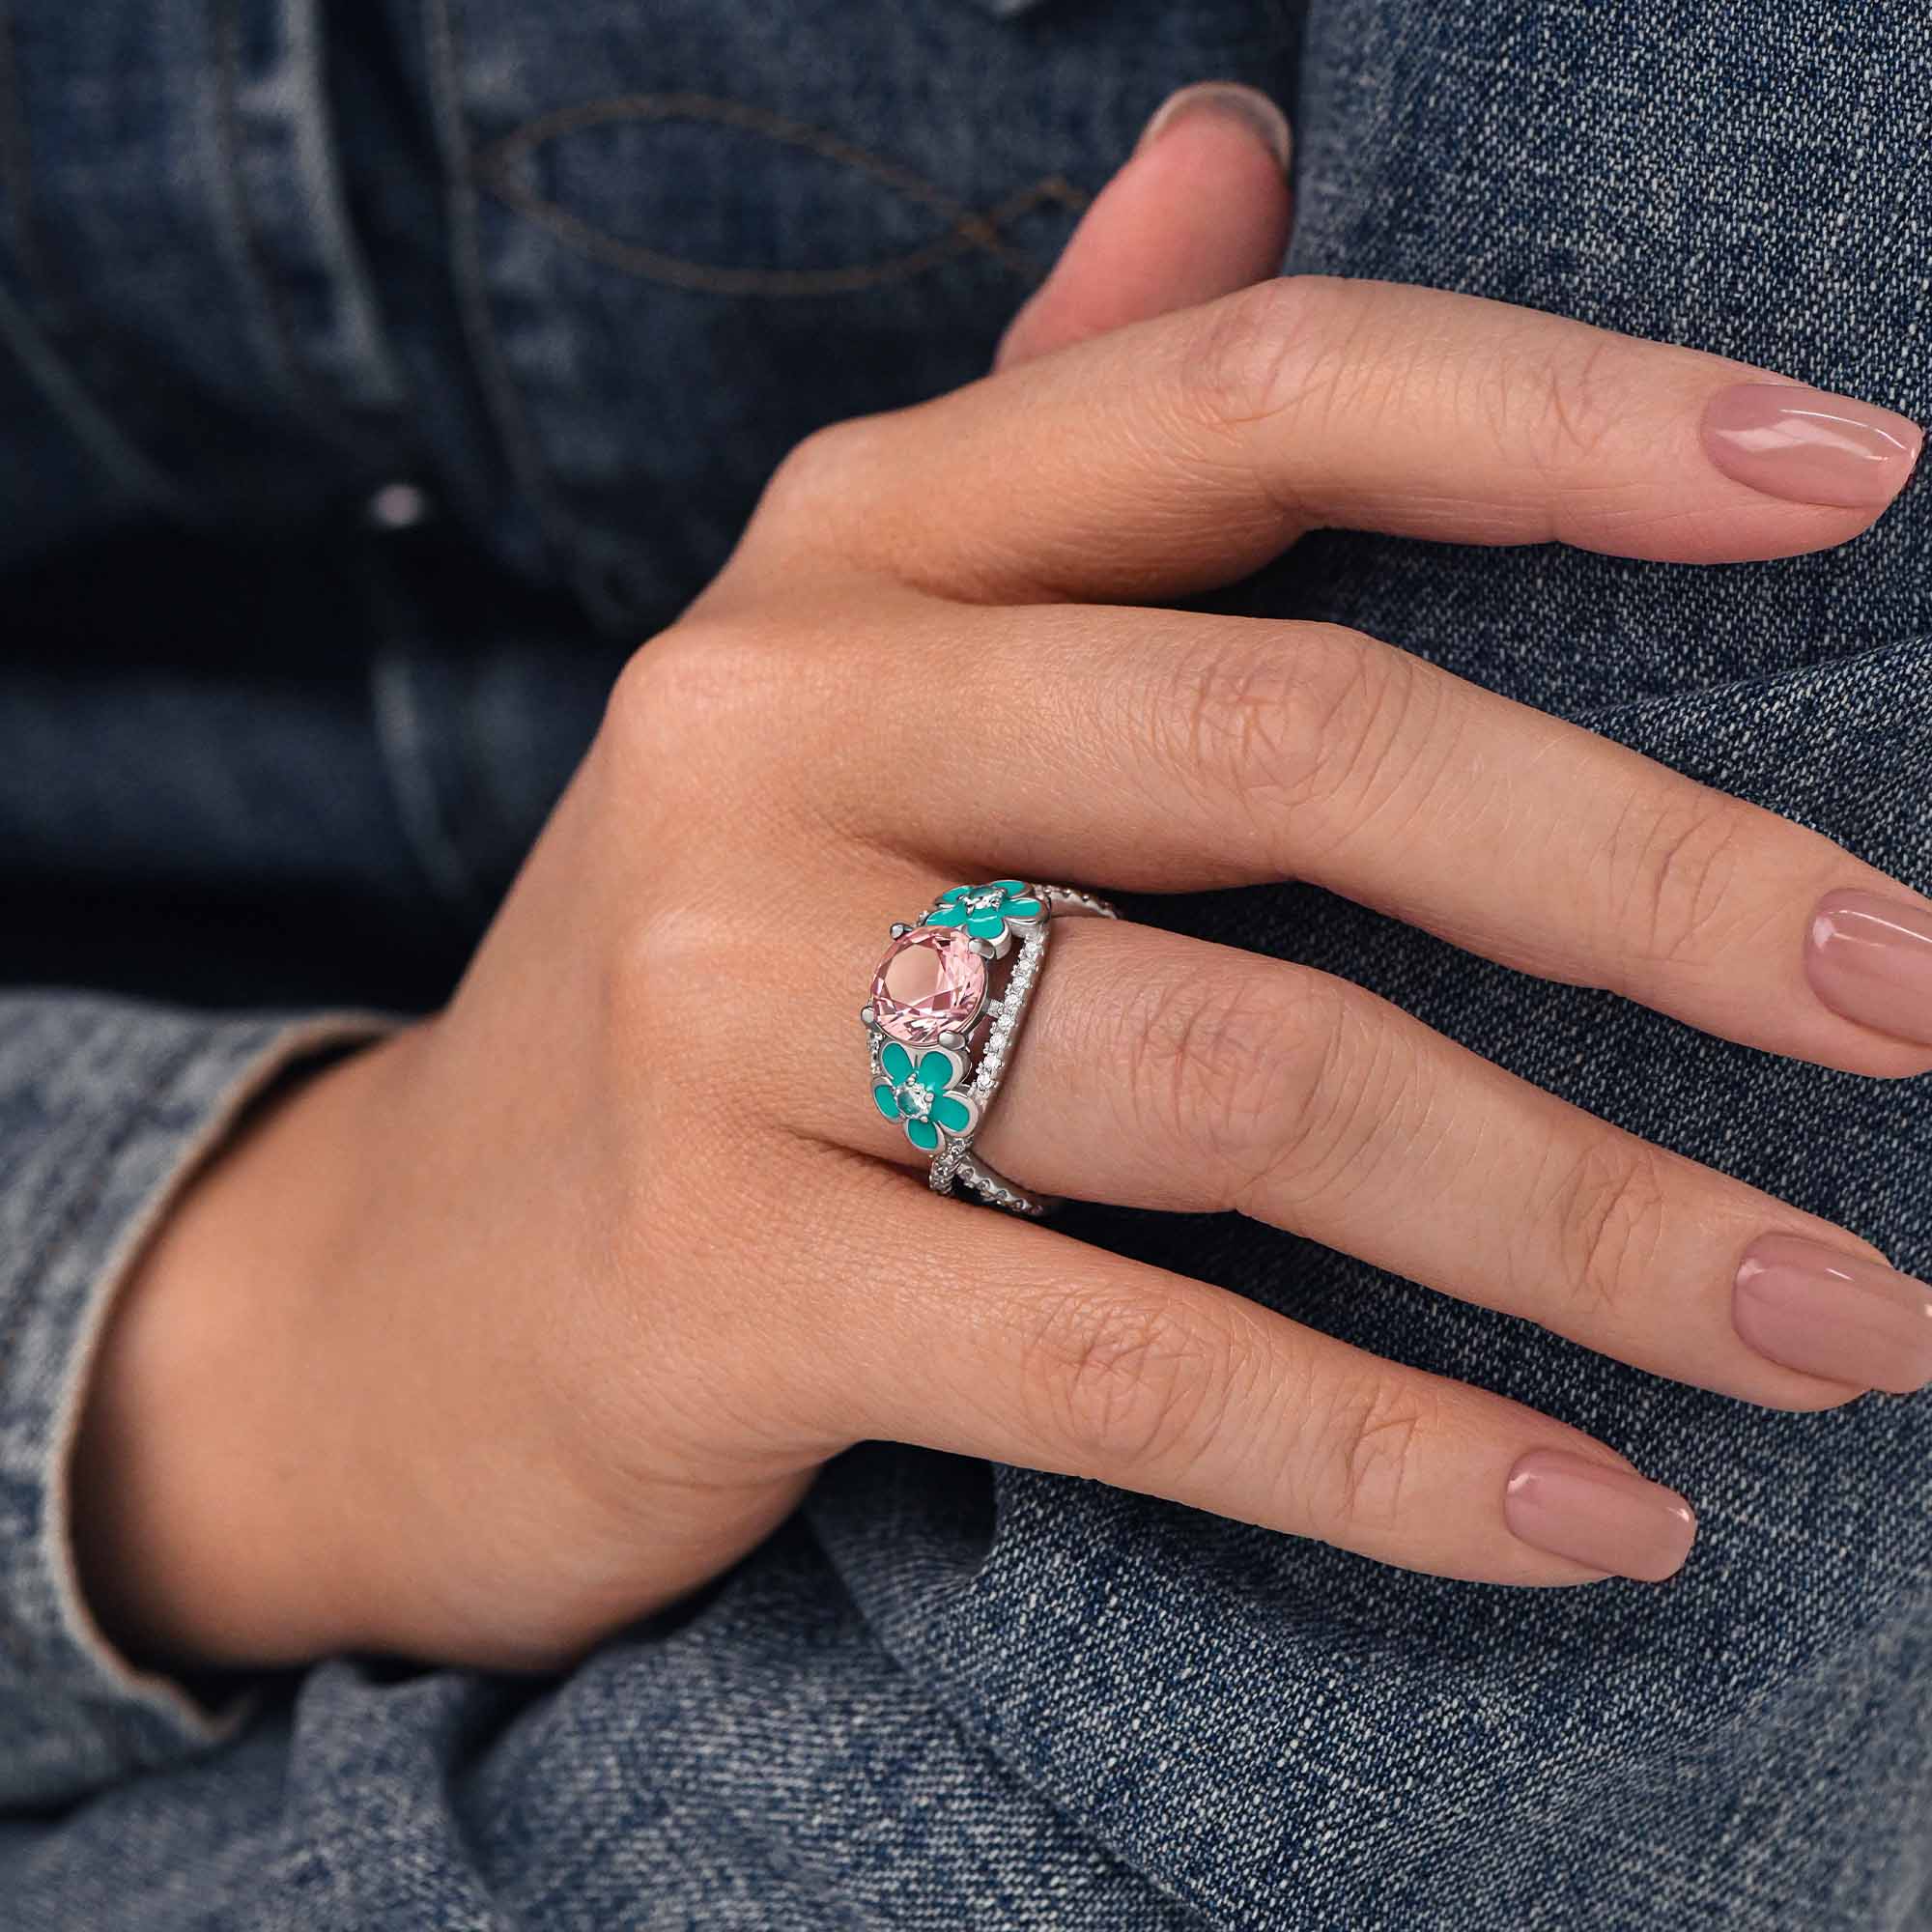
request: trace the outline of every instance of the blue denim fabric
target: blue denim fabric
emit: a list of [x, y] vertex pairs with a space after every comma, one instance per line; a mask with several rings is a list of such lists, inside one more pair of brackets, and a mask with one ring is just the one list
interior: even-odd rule
[[[115, 1256], [241, 1093], [320, 1039], [237, 1009], [433, 1000], [585, 738], [624, 639], [667, 619], [717, 565], [773, 461], [804, 430], [964, 379], [1166, 90], [1210, 72], [1253, 80], [1295, 103], [1299, 213], [1290, 268], [1455, 287], [1712, 349], [1929, 416], [1932, 25], [1915, 11], [1792, 1], [1319, 0], [1303, 11], [1248, 0], [796, 0], [786, 6], [395, 0], [329, 17], [297, 0], [89, 10], [0, 3], [0, 591], [14, 645], [0, 665], [0, 974], [186, 1001], [194, 1015], [79, 995], [0, 993], [0, 1921], [24, 1927], [1281, 1927], [1306, 1931], [1932, 1927], [1932, 1408], [1880, 1396], [1815, 1417], [1770, 1413], [1672, 1384], [1248, 1223], [1081, 1210], [1077, 1232], [1217, 1281], [1378, 1352], [1493, 1387], [1595, 1432], [1698, 1502], [1699, 1548], [1675, 1583], [1524, 1594], [1418, 1577], [1102, 1488], [875, 1444], [840, 1459], [792, 1523], [702, 1599], [536, 1687], [339, 1661], [274, 1688], [229, 1740], [100, 1649], [63, 1577], [58, 1442]], [[1312, 538], [1231, 603], [1352, 623], [1815, 826], [1932, 891], [1932, 491], [1922, 479], [1866, 539], [1820, 556], [1699, 572], [1541, 549], [1486, 553], [1340, 534]], [[1932, 1111], [1923, 1082], [1880, 1086], [1722, 1044], [1598, 993], [1527, 980], [1308, 890], [1270, 890], [1137, 906], [1138, 915], [1349, 975], [1550, 1090], [1859, 1231], [1918, 1273], [1932, 1267]], [[427, 493], [428, 522], [382, 534], [366, 506], [395, 479]]]

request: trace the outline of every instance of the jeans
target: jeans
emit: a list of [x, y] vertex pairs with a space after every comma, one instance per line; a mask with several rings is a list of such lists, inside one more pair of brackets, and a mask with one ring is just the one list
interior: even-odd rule
[[[1251, 80], [1293, 106], [1298, 209], [1289, 270], [1433, 283], [1690, 344], [1932, 417], [1932, 21], [1917, 9], [1799, 0], [1208, 0], [369, 1], [220, 0], [204, 8], [0, 1], [0, 1924], [48, 1927], [1253, 1928], [1320, 1932], [1932, 1928], [1932, 1406], [1878, 1395], [1820, 1415], [1778, 1414], [1662, 1380], [1247, 1221], [1076, 1209], [1068, 1231], [1209, 1279], [1384, 1355], [1492, 1387], [1596, 1434], [1697, 1504], [1703, 1534], [1676, 1581], [1526, 1593], [1418, 1576], [1103, 1487], [872, 1443], [840, 1458], [772, 1541], [698, 1598], [539, 1684], [340, 1659], [241, 1700], [131, 1673], [94, 1632], [72, 1585], [59, 1473], [91, 1338], [128, 1243], [244, 1097], [292, 1060], [357, 1037], [361, 1011], [439, 999], [591, 730], [615, 666], [706, 582], [782, 450], [815, 424], [966, 381], [1163, 94], [1207, 74]], [[1932, 886], [1932, 490], [1922, 477], [1865, 538], [1819, 555], [1718, 570], [1321, 533], [1223, 601], [1231, 609], [1352, 624], [1819, 829], [1922, 892]], [[1540, 1086], [1867, 1236], [1912, 1272], [1932, 1270], [1932, 1104], [1923, 1082], [1874, 1083], [1725, 1044], [1599, 992], [1529, 980], [1320, 893], [1293, 886], [1133, 904], [1132, 915], [1351, 977]]]

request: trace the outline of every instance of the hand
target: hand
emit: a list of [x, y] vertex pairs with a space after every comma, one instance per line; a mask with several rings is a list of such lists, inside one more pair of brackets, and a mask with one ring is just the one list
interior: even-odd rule
[[[1932, 1001], [1886, 991], [1887, 961], [1928, 949], [1932, 908], [1819, 837], [1349, 631], [1135, 607], [1235, 579], [1323, 523], [1484, 544], [1550, 541], [1690, 563], [1779, 555], [1844, 541], [1870, 522], [1911, 467], [1909, 425], [1705, 355], [1425, 289], [1311, 279], [1271, 282], [1090, 337], [925, 406], [823, 432], [785, 464], [719, 582], [624, 674], [601, 731], [446, 1012], [302, 1085], [208, 1171], [172, 1218], [116, 1321], [80, 1466], [90, 1573], [151, 1654], [246, 1664], [363, 1647], [489, 1666], [545, 1666], [720, 1573], [790, 1512], [825, 1458], [881, 1436], [1101, 1479], [1417, 1569], [1517, 1585], [1668, 1575], [1690, 1547], [1690, 1511], [1598, 1441], [1486, 1391], [1383, 1361], [1219, 1290], [931, 1193], [906, 1138], [871, 1107], [858, 1009], [893, 922], [953, 883], [1006, 874], [1154, 893], [1304, 878], [1528, 972], [1613, 990], [1729, 1038], [1880, 1078], [1932, 1068]], [[1333, 977], [1142, 926], [1066, 922], [981, 1146], [989, 1160], [1041, 1189], [1164, 1209], [1236, 1209], [1657, 1373], [1763, 1405], [1810, 1410], [1931, 1375], [1926, 1294], [1853, 1236], [1590, 1118]]]

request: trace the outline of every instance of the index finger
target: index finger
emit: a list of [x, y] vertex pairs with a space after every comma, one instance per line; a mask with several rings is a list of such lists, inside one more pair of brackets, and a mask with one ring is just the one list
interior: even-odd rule
[[1739, 363], [1473, 297], [1388, 284], [1293, 276], [1096, 337], [913, 409], [821, 432], [781, 472], [744, 557], [784, 556], [795, 542], [951, 595], [1010, 602], [1056, 598], [1158, 600], [1230, 582], [1256, 568], [1308, 528], [1327, 526], [1476, 544], [1565, 543], [1632, 557], [1694, 562], [1765, 558], [1831, 547], [1861, 531], [1906, 482], [1921, 446], [1918, 428], [1889, 411], [1794, 384]]

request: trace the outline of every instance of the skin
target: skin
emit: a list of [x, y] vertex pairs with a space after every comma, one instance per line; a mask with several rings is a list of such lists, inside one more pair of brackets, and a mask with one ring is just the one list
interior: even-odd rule
[[[953, 882], [1012, 874], [1153, 892], [1307, 878], [1528, 972], [1613, 990], [1730, 1038], [1878, 1078], [1926, 1071], [1932, 1052], [1841, 1019], [1806, 988], [1801, 958], [1810, 907], [1845, 886], [1920, 902], [1826, 839], [1350, 632], [1146, 608], [1240, 576], [1314, 526], [1344, 526], [1481, 544], [1548, 541], [1696, 564], [1781, 555], [1844, 542], [1877, 514], [1776, 501], [1718, 475], [1696, 443], [1705, 400], [1754, 371], [1472, 298], [1361, 282], [1268, 281], [1289, 219], [1279, 170], [1248, 131], [1204, 114], [1130, 161], [1009, 336], [994, 377], [936, 403], [822, 432], [784, 465], [721, 578], [622, 677], [599, 735], [445, 1011], [280, 1094], [188, 1186], [124, 1292], [99, 1363], [73, 1472], [79, 1555], [95, 1609], [130, 1651], [168, 1664], [289, 1664], [351, 1647], [497, 1668], [548, 1667], [727, 1568], [793, 1509], [823, 1460], [883, 1436], [1093, 1477], [1431, 1572], [1521, 1585], [1577, 1585], [1603, 1574], [1519, 1541], [1501, 1510], [1508, 1470], [1538, 1447], [1629, 1467], [1608, 1446], [1489, 1392], [1382, 1361], [1226, 1293], [929, 1193], [902, 1137], [869, 1108], [857, 1011], [887, 928]], [[1765, 1360], [1730, 1325], [1731, 1277], [1751, 1239], [1781, 1230], [1872, 1256], [1856, 1236], [1578, 1113], [1336, 979], [1147, 928], [1067, 923], [982, 1149], [1040, 1188], [1169, 1209], [1238, 1209], [1655, 1372], [1774, 1407], [1818, 1409], [1861, 1393]], [[973, 753], [931, 703], [974, 667]], [[804, 948], [803, 988], [778, 1009], [773, 981]]]

